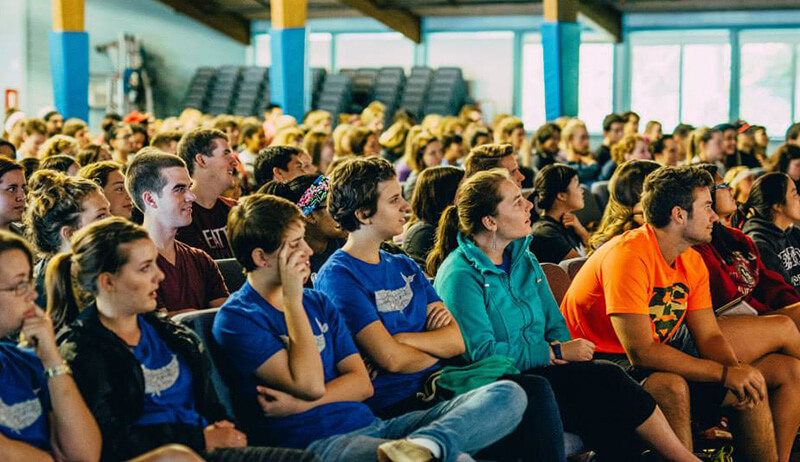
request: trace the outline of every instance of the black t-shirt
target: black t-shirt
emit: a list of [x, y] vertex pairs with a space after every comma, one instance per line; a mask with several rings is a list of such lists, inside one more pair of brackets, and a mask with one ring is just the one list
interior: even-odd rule
[[309, 288], [313, 288], [313, 284], [316, 279], [316, 276], [322, 266], [334, 252], [342, 247], [346, 241], [345, 239], [330, 239], [326, 248], [322, 253], [314, 253], [310, 258], [310, 268], [311, 274], [306, 282], [305, 286]]
[[436, 231], [436, 226], [429, 224], [425, 222], [419, 221], [410, 226], [405, 235], [402, 247], [408, 255], [418, 262], [424, 263], [428, 254], [433, 247]]
[[594, 151], [593, 156], [598, 164], [602, 166], [606, 163], [611, 159], [611, 151], [609, 146], [602, 144]]
[[562, 261], [567, 254], [573, 249], [581, 253], [582, 244], [580, 239], [573, 231], [551, 217], [545, 215], [532, 225], [532, 234], [533, 238], [531, 242], [530, 249], [541, 263], [547, 262], [556, 264]]

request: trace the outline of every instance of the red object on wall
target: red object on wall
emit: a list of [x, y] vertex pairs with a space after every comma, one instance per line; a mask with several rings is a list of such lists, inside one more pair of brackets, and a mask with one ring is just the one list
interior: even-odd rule
[[5, 101], [4, 105], [6, 114], [8, 110], [13, 108], [15, 109], [19, 107], [19, 99], [18, 90], [14, 89], [5, 89]]

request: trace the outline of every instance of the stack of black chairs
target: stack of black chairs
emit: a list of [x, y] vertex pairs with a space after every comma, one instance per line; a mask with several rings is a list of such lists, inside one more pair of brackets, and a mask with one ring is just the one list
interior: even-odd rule
[[400, 100], [406, 79], [404, 71], [401, 67], [385, 67], [380, 69], [376, 80], [371, 99], [383, 103], [386, 107], [386, 124], [389, 124], [391, 118], [400, 105]]
[[247, 67], [242, 69], [240, 81], [236, 95], [232, 113], [236, 115], [245, 116], [258, 116], [263, 112], [269, 99], [269, 69], [265, 67]]
[[207, 105], [208, 94], [216, 77], [217, 69], [212, 67], [199, 67], [195, 73], [188, 87], [183, 103], [183, 108], [193, 108], [205, 112]]
[[427, 95], [434, 72], [431, 68], [416, 66], [412, 68], [411, 73], [406, 82], [401, 101], [400, 106], [409, 111], [413, 116], [419, 120], [423, 117]]
[[448, 67], [443, 67], [436, 70], [434, 74], [428, 90], [426, 102], [424, 110], [425, 114], [456, 115], [467, 99], [467, 88], [460, 68]]
[[351, 91], [352, 79], [350, 75], [341, 73], [339, 74], [328, 74], [323, 83], [319, 94], [318, 103], [316, 109], [325, 110], [335, 115], [346, 112], [351, 108]]
[[237, 92], [241, 77], [241, 68], [237, 66], [225, 66], [219, 68], [214, 82], [209, 95], [208, 106], [205, 112], [213, 115], [226, 114], [230, 114]]

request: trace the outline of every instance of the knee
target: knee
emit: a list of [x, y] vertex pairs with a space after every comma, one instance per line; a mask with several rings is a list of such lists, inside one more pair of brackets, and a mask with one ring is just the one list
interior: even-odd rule
[[690, 394], [688, 384], [684, 378], [676, 374], [670, 373], [655, 373], [645, 381], [645, 389], [649, 392], [662, 408], [665, 407], [665, 403], [671, 403], [671, 406], [680, 405], [684, 405], [688, 407]]
[[783, 315], [777, 315], [770, 318], [773, 325], [770, 330], [771, 331], [780, 338], [786, 340], [796, 340], [800, 339], [800, 333], [796, 324], [790, 317]]
[[779, 377], [780, 381], [780, 386], [785, 387], [800, 388], [800, 360], [792, 357], [786, 357], [779, 369], [781, 373]]
[[[490, 385], [490, 390], [496, 395], [495, 404], [500, 409], [506, 409], [519, 415], [520, 417], [528, 405], [528, 394], [520, 385], [508, 380], [502, 380]], [[549, 384], [546, 386], [549, 388]]]
[[200, 462], [203, 460], [199, 455], [189, 448], [185, 446], [177, 444], [169, 444], [161, 447], [135, 460], [145, 462]]

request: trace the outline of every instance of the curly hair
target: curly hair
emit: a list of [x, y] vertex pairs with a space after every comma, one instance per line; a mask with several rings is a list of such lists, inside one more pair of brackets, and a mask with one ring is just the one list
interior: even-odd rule
[[620, 165], [626, 161], [626, 155], [630, 155], [635, 149], [637, 142], [641, 142], [646, 144], [645, 138], [638, 134], [627, 134], [617, 143], [611, 148], [611, 159], [618, 165]]
[[62, 239], [60, 233], [61, 228], [65, 226], [77, 228], [84, 201], [89, 195], [95, 192], [102, 194], [100, 187], [93, 182], [82, 178], [73, 178], [58, 172], [47, 170], [42, 170], [35, 173], [30, 180], [30, 191], [28, 197], [28, 203], [23, 220], [26, 226], [26, 236], [40, 254], [45, 255], [55, 254], [62, 247]]
[[37, 156], [42, 160], [52, 156], [64, 154], [73, 157], [77, 154], [80, 148], [78, 143], [74, 138], [64, 135], [55, 135], [47, 140], [40, 148]]

